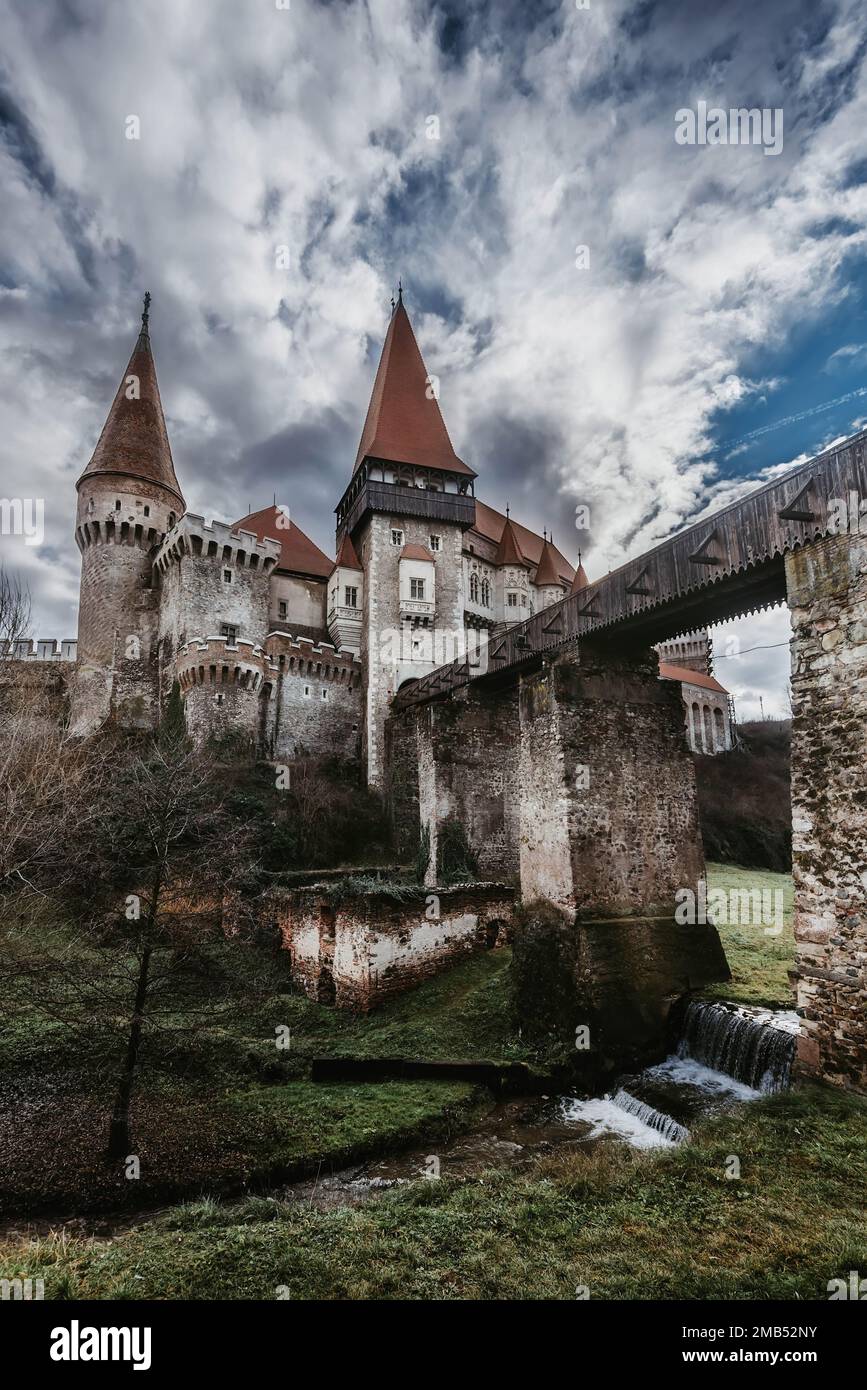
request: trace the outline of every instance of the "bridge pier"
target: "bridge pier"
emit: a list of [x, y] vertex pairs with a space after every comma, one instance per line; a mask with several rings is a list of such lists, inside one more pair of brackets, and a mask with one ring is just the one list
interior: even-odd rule
[[684, 735], [682, 705], [678, 688], [658, 679], [658, 660], [655, 651], [623, 652], [605, 642], [588, 639], [520, 680], [520, 862], [522, 897], [528, 902], [541, 897], [582, 918], [673, 917], [677, 889], [696, 886], [704, 871], [693, 762]]
[[432, 702], [389, 719], [386, 728], [386, 759], [389, 770], [389, 796], [398, 850], [411, 859], [420, 832], [429, 836], [429, 857], [425, 882], [436, 885], [443, 856], [449, 852], [444, 840], [450, 834], [453, 852], [462, 837], [475, 860], [480, 879], [515, 882], [519, 873], [518, 832], [518, 692], [515, 682], [504, 689], [483, 691], [475, 687], [465, 687], [443, 702]]
[[786, 585], [793, 626], [792, 651], [792, 793], [797, 999], [801, 1023], [796, 1066], [802, 1075], [867, 1092], [867, 718], [867, 535], [845, 534], [824, 539], [786, 555]]

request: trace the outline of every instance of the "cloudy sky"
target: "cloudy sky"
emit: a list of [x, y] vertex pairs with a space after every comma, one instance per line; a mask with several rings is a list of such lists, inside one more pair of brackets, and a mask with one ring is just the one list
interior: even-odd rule
[[[277, 497], [322, 547], [333, 554], [333, 509], [349, 476], [398, 275], [456, 449], [479, 472], [478, 494], [553, 537], [570, 557], [580, 542], [591, 578], [861, 424], [867, 415], [867, 328], [864, 291], [867, 220], [867, 26], [859, 0], [732, 0], [721, 6], [686, 0], [447, 0], [4, 0], [0, 10], [0, 457], [3, 495], [46, 498], [46, 538], [39, 548], [3, 536], [5, 560], [28, 573], [40, 636], [75, 633], [79, 559], [73, 542], [74, 482], [88, 460], [136, 336], [143, 290], [152, 291], [151, 334], [178, 475], [191, 510], [231, 520]], [[718, 674], [736, 694], [741, 716], [786, 709], [786, 613], [748, 617], [717, 635]], [[767, 155], [761, 145], [678, 144], [675, 113], [708, 105], [783, 109], [783, 151]], [[575, 531], [575, 506], [590, 505], [590, 531]]]

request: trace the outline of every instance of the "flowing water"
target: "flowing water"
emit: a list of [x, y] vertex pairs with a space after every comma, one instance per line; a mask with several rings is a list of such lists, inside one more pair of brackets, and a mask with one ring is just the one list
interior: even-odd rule
[[283, 1196], [325, 1207], [365, 1200], [401, 1183], [428, 1177], [469, 1177], [488, 1168], [522, 1166], [543, 1155], [575, 1148], [585, 1150], [614, 1139], [640, 1149], [671, 1148], [688, 1140], [691, 1122], [787, 1086], [799, 1020], [796, 1015], [699, 1001], [688, 1006], [682, 1036], [675, 1053], [661, 1063], [624, 1078], [607, 1096], [588, 1098], [569, 1095], [514, 1099], [499, 1104], [469, 1133], [458, 1136], [448, 1144], [400, 1153], [288, 1188]]

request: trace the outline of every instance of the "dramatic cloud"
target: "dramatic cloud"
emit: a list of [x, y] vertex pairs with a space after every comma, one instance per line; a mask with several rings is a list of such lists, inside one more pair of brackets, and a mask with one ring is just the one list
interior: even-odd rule
[[[580, 536], [591, 577], [617, 564], [784, 464], [847, 432], [865, 410], [857, 289], [867, 236], [865, 43], [857, 0], [738, 0], [711, 8], [683, 0], [437, 5], [399, 0], [330, 2], [257, 0], [7, 0], [0, 21], [0, 168], [4, 213], [0, 235], [0, 434], [4, 495], [46, 498], [46, 544], [33, 548], [3, 537], [4, 549], [29, 575], [41, 632], [74, 632], [78, 562], [71, 539], [75, 479], [86, 463], [134, 339], [142, 290], [151, 289], [153, 342], [178, 474], [191, 509], [231, 519], [277, 497], [325, 549], [333, 546], [333, 509], [350, 471], [398, 274], [458, 452], [479, 470], [479, 494], [576, 549], [575, 505], [591, 507], [590, 536]], [[760, 145], [692, 146], [675, 143], [675, 112], [698, 105], [783, 109], [783, 152], [767, 156]], [[744, 710], [785, 708], [785, 670], [776, 658], [741, 668]], [[786, 642], [786, 615], [762, 616], [754, 633]]]

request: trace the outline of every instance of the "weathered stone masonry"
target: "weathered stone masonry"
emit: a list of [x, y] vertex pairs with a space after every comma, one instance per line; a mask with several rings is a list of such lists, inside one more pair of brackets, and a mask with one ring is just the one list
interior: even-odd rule
[[793, 742], [792, 757], [793, 863], [795, 886], [796, 982], [802, 1023], [798, 1044], [799, 1069], [840, 1085], [867, 1090], [867, 746], [867, 535], [845, 535], [824, 540], [786, 556], [786, 580], [794, 633], [792, 641]]

